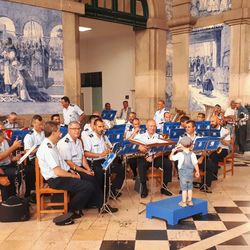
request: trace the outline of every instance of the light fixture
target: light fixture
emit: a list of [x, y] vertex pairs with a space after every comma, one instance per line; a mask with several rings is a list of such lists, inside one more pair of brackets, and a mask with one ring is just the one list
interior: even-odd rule
[[79, 30], [80, 32], [84, 32], [92, 30], [92, 28], [88, 27], [79, 26]]

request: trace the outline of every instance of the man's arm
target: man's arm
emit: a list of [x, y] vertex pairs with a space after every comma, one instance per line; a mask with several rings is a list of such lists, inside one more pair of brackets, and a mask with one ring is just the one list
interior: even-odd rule
[[102, 158], [108, 155], [110, 151], [108, 150], [106, 150], [101, 153], [94, 153], [87, 151], [85, 151], [85, 157], [90, 158]]
[[58, 166], [54, 168], [53, 169], [53, 170], [56, 176], [61, 177], [69, 177], [73, 178], [80, 179], [80, 178], [79, 174], [74, 174], [66, 171], [59, 166]]
[[11, 153], [15, 151], [16, 149], [20, 148], [22, 144], [21, 141], [16, 139], [12, 145], [12, 146], [7, 149], [3, 152], [0, 153], [0, 160], [3, 160], [11, 155]]

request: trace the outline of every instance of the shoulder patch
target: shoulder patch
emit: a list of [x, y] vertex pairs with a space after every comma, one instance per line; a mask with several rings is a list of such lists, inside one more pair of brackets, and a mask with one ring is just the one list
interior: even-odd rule
[[4, 119], [3, 124], [7, 124], [8, 122], [9, 121], [5, 120]]
[[67, 144], [69, 142], [69, 138], [66, 138], [65, 141]]
[[70, 104], [70, 106], [74, 107], [75, 105], [74, 104]]
[[92, 138], [93, 136], [93, 134], [89, 134], [89, 137]]
[[31, 134], [30, 135], [34, 133], [34, 131], [32, 130], [27, 134]]
[[48, 148], [52, 148], [52, 147], [51, 143], [48, 142], [47, 144]]
[[87, 129], [84, 129], [84, 131], [89, 131], [89, 128], [85, 128]]

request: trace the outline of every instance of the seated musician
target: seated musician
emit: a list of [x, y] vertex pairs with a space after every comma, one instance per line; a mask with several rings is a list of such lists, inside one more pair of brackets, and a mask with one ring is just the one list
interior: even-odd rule
[[16, 129], [20, 128], [20, 126], [17, 122], [17, 114], [15, 112], [11, 112], [8, 116], [8, 118], [7, 119], [3, 121], [3, 123], [6, 129]]
[[135, 112], [131, 112], [128, 116], [128, 121], [126, 122], [125, 133], [130, 130], [132, 129], [133, 125], [133, 121], [136, 117], [136, 113]]
[[[152, 167], [152, 161], [154, 161], [154, 167], [158, 168], [162, 166], [163, 164], [163, 187], [161, 187], [161, 194], [164, 194], [170, 196], [173, 194], [165, 188], [172, 179], [172, 164], [170, 160], [166, 157], [161, 155], [157, 156], [157, 155], [153, 158], [152, 156], [148, 156], [150, 155], [150, 151], [148, 147], [140, 145], [139, 148], [140, 151], [146, 155], [142, 157], [138, 157], [138, 166], [140, 181], [142, 186], [141, 197], [142, 198], [146, 198], [148, 195], [148, 191], [146, 182], [147, 180], [147, 170], [151, 165]], [[160, 135], [156, 133], [156, 123], [154, 120], [151, 119], [146, 122], [147, 131], [145, 133], [141, 134], [137, 134], [134, 138], [135, 140], [139, 140], [145, 143], [152, 141], [155, 139], [160, 138]]]
[[167, 110], [164, 114], [164, 122], [171, 122], [172, 121], [172, 117], [170, 112], [168, 111]]
[[205, 114], [201, 112], [199, 112], [197, 116], [197, 121], [201, 122], [204, 121], [205, 121]]
[[[104, 123], [102, 119], [99, 118], [94, 121], [93, 131], [83, 138], [84, 150], [84, 154], [88, 161], [89, 166], [92, 168], [100, 186], [103, 190], [104, 184], [104, 173], [102, 168], [102, 164], [111, 151], [112, 145], [109, 140], [104, 134]], [[112, 165], [111, 169], [111, 173], [115, 173], [116, 175], [112, 182], [111, 190], [115, 197], [121, 195], [119, 191], [123, 184], [125, 176], [125, 172], [123, 167], [119, 160], [115, 159], [114, 163]], [[107, 178], [107, 183], [109, 183], [109, 178]]]
[[180, 118], [180, 124], [179, 128], [182, 129], [180, 128], [185, 129], [186, 127], [187, 121], [191, 120], [190, 119], [188, 116], [184, 115]]
[[5, 139], [4, 137], [4, 133], [1, 129], [0, 132], [0, 170], [1, 174], [5, 174], [8, 178], [9, 181], [9, 185], [1, 185], [0, 183], [2, 198], [3, 202], [5, 200], [12, 195], [16, 194], [15, 184], [16, 172], [16, 161], [20, 160], [21, 155], [17, 154], [14, 158], [12, 154], [12, 153], [21, 147], [21, 141], [17, 140], [15, 140], [11, 147]]
[[39, 115], [34, 115], [32, 119], [32, 129], [24, 138], [24, 150], [27, 151], [33, 147], [33, 146], [37, 146], [36, 147], [33, 152], [29, 156], [28, 160], [27, 165], [25, 168], [25, 174], [26, 190], [25, 197], [29, 197], [30, 201], [34, 203], [35, 203], [35, 197], [36, 199], [35, 192], [35, 159], [38, 148], [44, 139], [45, 137], [43, 129], [43, 120], [41, 116]]
[[96, 206], [97, 208], [101, 208], [103, 203], [103, 196], [102, 191], [99, 186], [96, 178], [95, 177], [94, 172], [90, 167], [85, 157], [81, 140], [79, 139], [81, 126], [80, 128], [80, 122], [74, 121], [69, 123], [68, 128], [68, 133], [57, 143], [57, 147], [60, 154], [62, 158], [70, 168], [72, 170], [78, 173], [81, 177], [81, 179], [93, 183], [93, 187], [95, 188], [94, 194], [90, 202], [89, 206]]
[[[136, 135], [140, 133], [140, 120], [137, 118], [136, 117], [133, 121], [133, 128], [130, 130], [126, 132], [126, 130], [124, 136], [126, 140], [133, 139]], [[133, 173], [133, 179], [136, 179], [137, 175], [137, 157], [133, 157], [133, 158], [128, 159], [128, 161], [127, 161], [130, 166], [131, 169]]]
[[230, 130], [226, 128], [226, 124], [225, 122], [224, 126], [220, 126], [219, 121], [219, 120], [216, 116], [212, 116], [210, 120], [211, 128], [216, 130], [220, 130], [220, 143], [217, 151], [214, 151], [214, 152], [210, 154], [210, 158], [214, 163], [216, 167], [214, 173], [214, 179], [217, 180], [218, 169], [218, 165], [219, 161], [221, 161], [228, 155], [229, 151], [230, 142], [231, 142]]
[[[203, 184], [205, 180], [205, 184], [206, 184], [204, 189], [201, 189], [201, 191], [209, 193], [211, 193], [211, 186], [213, 178], [213, 174], [215, 170], [215, 166], [213, 162], [209, 159], [204, 160], [206, 156], [206, 152], [205, 151], [201, 153], [200, 152], [196, 153], [196, 154], [198, 161], [199, 167], [202, 171], [206, 172], [206, 178], [203, 178], [202, 182]], [[196, 139], [200, 138], [203, 136], [196, 132], [196, 126], [195, 121], [191, 120], [190, 120], [186, 122], [186, 131], [181, 137], [187, 136], [192, 139], [194, 145]]]
[[94, 128], [94, 121], [99, 118], [100, 118], [99, 116], [95, 115], [91, 115], [89, 118], [89, 122], [85, 124], [85, 125], [82, 132], [81, 133], [81, 138], [84, 143], [84, 138], [88, 136], [90, 132], [91, 133], [92, 133]]

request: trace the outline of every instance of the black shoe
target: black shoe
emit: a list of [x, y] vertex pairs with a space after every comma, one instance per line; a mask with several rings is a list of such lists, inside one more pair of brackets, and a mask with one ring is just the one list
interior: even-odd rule
[[172, 196], [173, 194], [169, 191], [163, 188], [162, 187], [160, 191], [162, 192], [160, 193], [168, 196]]
[[83, 214], [81, 210], [77, 210], [73, 212], [72, 218], [73, 220], [76, 219], [80, 218], [84, 215]]
[[148, 190], [146, 184], [142, 185], [141, 199], [142, 198], [146, 198], [148, 195]]
[[[105, 205], [107, 206], [107, 210], [108, 210], [112, 213], [114, 213], [118, 212], [118, 208], [111, 207], [110, 205]], [[103, 214], [107, 213], [109, 212], [105, 210], [104, 210], [100, 213]], [[102, 209], [99, 209], [99, 213], [101, 210]]]
[[193, 187], [196, 188], [200, 188], [201, 187], [201, 183], [197, 182], [193, 182]]

